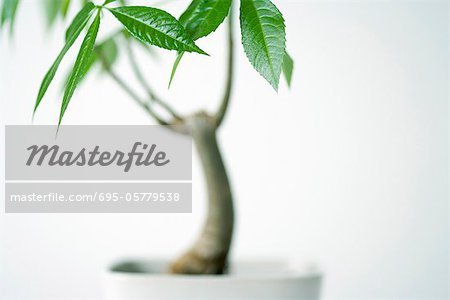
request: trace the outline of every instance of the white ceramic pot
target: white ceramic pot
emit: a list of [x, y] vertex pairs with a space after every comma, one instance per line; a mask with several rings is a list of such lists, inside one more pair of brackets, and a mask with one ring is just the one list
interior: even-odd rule
[[279, 262], [241, 262], [231, 265], [229, 274], [216, 276], [203, 275], [197, 276], [164, 274], [167, 265], [165, 261], [129, 260], [114, 265], [106, 272], [104, 280], [104, 290], [105, 298], [109, 300], [181, 300], [185, 299], [208, 300], [222, 300], [226, 299], [241, 300], [315, 300], [319, 299], [321, 283], [321, 275], [313, 271], [306, 271], [288, 264]]

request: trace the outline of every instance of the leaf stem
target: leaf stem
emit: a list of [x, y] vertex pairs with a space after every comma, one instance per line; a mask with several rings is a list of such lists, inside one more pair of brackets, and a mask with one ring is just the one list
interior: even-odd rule
[[182, 117], [177, 113], [175, 111], [171, 106], [167, 104], [167, 102], [158, 97], [145, 79], [143, 74], [140, 69], [137, 63], [130, 41], [128, 39], [126, 42], [126, 48], [129, 60], [131, 64], [132, 69], [136, 77], [150, 98], [153, 102], [158, 104], [162, 107], [177, 120], [182, 120]]
[[229, 15], [228, 20], [228, 51], [227, 72], [227, 76], [225, 85], [225, 89], [221, 104], [218, 110], [214, 116], [217, 129], [221, 125], [228, 109], [232, 91], [234, 71], [234, 52], [233, 23], [233, 6], [231, 6]]

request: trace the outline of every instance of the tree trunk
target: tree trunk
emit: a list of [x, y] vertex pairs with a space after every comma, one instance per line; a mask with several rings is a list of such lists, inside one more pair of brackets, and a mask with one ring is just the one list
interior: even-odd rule
[[232, 240], [234, 221], [234, 212], [231, 191], [229, 181], [217, 142], [216, 135], [216, 124], [213, 118], [204, 113], [199, 113], [187, 119], [186, 124], [192, 137], [200, 158], [207, 186], [208, 194], [208, 208], [206, 220], [201, 234], [194, 244], [190, 249], [171, 264], [170, 269], [171, 273], [192, 274], [221, 274], [225, 272], [227, 262], [227, 258]]

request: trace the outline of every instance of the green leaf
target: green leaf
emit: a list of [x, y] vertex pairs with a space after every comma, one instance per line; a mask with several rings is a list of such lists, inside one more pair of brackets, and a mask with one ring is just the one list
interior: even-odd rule
[[132, 36], [128, 30], [124, 28], [121, 32], [123, 37], [131, 42], [135, 42], [140, 46], [146, 51], [154, 58], [158, 58], [158, 53], [155, 51], [154, 46], [142, 41], [137, 39]]
[[46, 16], [47, 18], [47, 23], [48, 27], [49, 27], [54, 24], [57, 18], [58, 14], [62, 9], [63, 1], [59, 0], [44, 0], [43, 2]]
[[[86, 14], [80, 12], [74, 19], [71, 24], [69, 28], [70, 32], [67, 36], [66, 42], [63, 48], [50, 68], [45, 75], [40, 87], [35, 105], [34, 111], [35, 113], [39, 105], [54, 77], [61, 62], [65, 55], [74, 43], [83, 29], [86, 25], [90, 17], [90, 13]], [[87, 6], [93, 5], [92, 3], [88, 3], [81, 11], [85, 10]]]
[[185, 52], [178, 52], [174, 63], [173, 65], [171, 74], [168, 87], [170, 88], [170, 87], [179, 64]]
[[291, 56], [286, 51], [284, 56], [283, 61], [282, 67], [284, 76], [288, 85], [288, 87], [291, 87], [292, 77], [294, 65], [294, 62]]
[[109, 68], [114, 64], [117, 59], [118, 55], [118, 47], [116, 42], [114, 38], [112, 36], [96, 46], [95, 49], [96, 57], [97, 53], [102, 55], [103, 61], [103, 62], [107, 64], [107, 66], [102, 66], [102, 68]]
[[136, 6], [124, 6], [126, 7], [111, 8], [109, 10], [129, 31], [134, 37], [142, 41], [165, 49], [192, 52], [196, 52], [202, 54], [207, 54], [197, 46], [181, 24], [170, 14], [162, 10], [150, 7]]
[[100, 10], [99, 10], [94, 20], [89, 28], [80, 48], [80, 49], [66, 87], [62, 103], [59, 119], [58, 126], [60, 125], [63, 117], [78, 84], [85, 74], [89, 66], [92, 56], [100, 24]]
[[[80, 77], [80, 81], [78, 85], [80, 85], [84, 78], [90, 71], [96, 65], [100, 65], [103, 70], [105, 69], [105, 65], [104, 67], [102, 62], [102, 64], [100, 64], [99, 55], [102, 54], [103, 58], [106, 63], [108, 68], [112, 67], [112, 66], [117, 60], [119, 52], [117, 51], [119, 50], [114, 36], [108, 38], [102, 42], [97, 44], [94, 49], [94, 51], [91, 56], [91, 58], [84, 72]], [[65, 78], [64, 83], [64, 88], [66, 87], [70, 77], [71, 73], [70, 71]]]
[[103, 6], [104, 6], [113, 2], [118, 1], [116, 0], [105, 0], [103, 4]]
[[68, 12], [70, 7], [71, 1], [72, 0], [62, 0], [63, 2], [61, 9], [61, 11], [63, 18], [66, 18]]
[[2, 7], [0, 23], [0, 27], [3, 27], [9, 21], [10, 32], [12, 33], [13, 31], [16, 13], [17, 12], [17, 8], [19, 4], [19, 0], [4, 0], [3, 3]]
[[[206, 36], [215, 31], [224, 20], [228, 14], [231, 6], [231, 0], [193, 0], [190, 5], [180, 17], [180, 22], [191, 36], [194, 41], [202, 37]], [[173, 66], [169, 83], [169, 89], [179, 64], [184, 54], [179, 52]]]
[[95, 6], [92, 2], [87, 2], [83, 7], [77, 14], [72, 22], [66, 31], [65, 36], [66, 42], [70, 39], [71, 39], [74, 33], [78, 32], [79, 35], [78, 29], [84, 24], [83, 28], [84, 27], [88, 20]]
[[275, 5], [269, 0], [241, 0], [240, 17], [242, 40], [245, 52], [250, 62], [253, 66], [272, 86], [277, 92], [279, 84], [286, 44], [285, 24], [282, 15]]
[[[89, 60], [88, 66], [85, 71], [83, 75], [82, 75], [78, 84], [78, 86], [81, 84], [87, 73], [95, 66], [98, 61], [98, 58], [96, 54], [94, 53], [91, 57], [90, 62]], [[64, 84], [62, 90], [64, 92], [67, 85], [69, 81], [72, 71], [71, 69], [66, 75], [64, 81], [63, 80]]]
[[202, 37], [206, 36], [215, 31], [224, 20], [228, 14], [231, 4], [231, 0], [193, 0], [192, 2], [185, 12], [180, 17], [180, 22], [186, 29], [194, 41]]

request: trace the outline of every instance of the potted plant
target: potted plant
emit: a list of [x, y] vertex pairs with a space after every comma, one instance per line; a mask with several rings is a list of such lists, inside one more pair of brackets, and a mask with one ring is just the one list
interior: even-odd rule
[[[240, 27], [243, 47], [250, 63], [273, 88], [277, 91], [282, 72], [290, 86], [293, 67], [293, 61], [286, 51], [286, 36], [283, 15], [270, 0], [193, 0], [184, 12], [178, 19], [162, 9], [148, 6], [128, 6], [125, 0], [105, 0], [101, 5], [84, 0], [82, 7], [73, 19], [65, 34], [65, 44], [41, 83], [34, 108], [36, 112], [65, 55], [82, 33], [86, 29], [81, 46], [66, 83], [58, 123], [59, 127], [77, 87], [94, 65], [98, 65], [140, 106], [159, 124], [168, 126], [174, 133], [191, 135], [201, 161], [208, 191], [208, 209], [205, 224], [198, 238], [188, 250], [171, 262], [138, 260], [120, 262], [111, 267], [106, 278], [107, 285], [106, 296], [112, 299], [178, 299], [182, 298], [205, 299], [235, 298], [250, 299], [318, 299], [320, 287], [320, 275], [305, 273], [282, 262], [247, 262], [227, 264], [232, 241], [234, 225], [234, 212], [232, 191], [217, 139], [217, 132], [222, 125], [230, 102], [234, 71], [234, 34], [233, 5], [240, 1]], [[224, 22], [227, 27], [227, 44], [228, 50], [225, 88], [219, 107], [214, 113], [202, 111], [185, 116], [178, 113], [165, 101], [158, 96], [147, 82], [133, 53], [135, 45], [158, 47], [177, 52], [169, 83], [174, 78], [178, 65], [187, 52], [208, 57], [206, 51], [197, 46], [196, 41], [213, 33]], [[146, 91], [148, 99], [142, 99], [113, 68], [119, 49], [126, 52], [135, 76]], [[97, 41], [102, 14], [110, 13], [117, 19], [120, 29], [103, 41]], [[65, 16], [72, 1], [68, 0], [46, 1], [48, 21], [52, 24], [59, 13]], [[19, 0], [3, 0], [1, 24], [12, 29]], [[165, 111], [171, 119], [164, 118], [155, 107]]]

